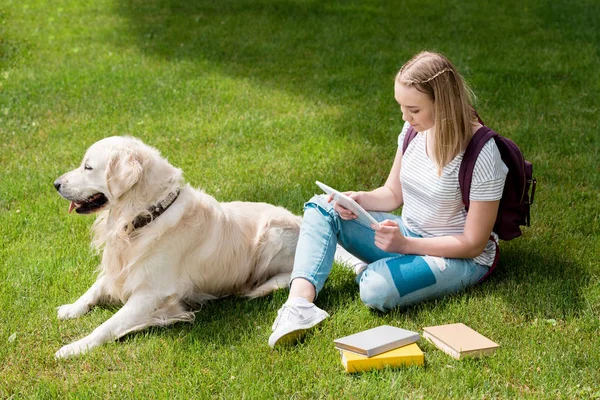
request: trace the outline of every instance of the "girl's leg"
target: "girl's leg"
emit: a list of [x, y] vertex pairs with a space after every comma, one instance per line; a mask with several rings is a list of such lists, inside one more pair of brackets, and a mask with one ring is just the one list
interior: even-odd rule
[[350, 269], [357, 275], [365, 269], [367, 265], [367, 263], [350, 253], [343, 247], [338, 243], [336, 249], [334, 260], [338, 263], [341, 264]]
[[385, 312], [397, 307], [405, 307], [423, 301], [441, 297], [464, 289], [478, 282], [488, 270], [488, 267], [476, 263], [470, 259], [449, 259], [438, 257], [407, 255], [397, 256], [379, 260], [369, 265], [356, 279], [359, 283], [361, 300], [369, 307]]
[[317, 294], [321, 290], [331, 271], [338, 239], [352, 248], [362, 248], [363, 245], [369, 247], [369, 251], [363, 248], [361, 254], [366, 261], [379, 252], [381, 257], [392, 256], [374, 247], [374, 233], [367, 222], [358, 220], [344, 221], [327, 201], [325, 196], [315, 196], [305, 204], [305, 210], [295, 257], [290, 293], [287, 302], [281, 307], [272, 328], [273, 332], [269, 338], [269, 344], [272, 348], [280, 344], [293, 342], [308, 329], [316, 325], [329, 316], [325, 311], [318, 308], [312, 303]]
[[[381, 258], [394, 256], [397, 254], [384, 252], [374, 245], [374, 231], [370, 227], [370, 222], [361, 220], [342, 220], [331, 204], [326, 202], [326, 196], [315, 196], [305, 204], [305, 210], [295, 257], [294, 266], [291, 278], [292, 282], [290, 293], [290, 298], [299, 295], [312, 302], [323, 287], [331, 271], [338, 241], [346, 249], [355, 256], [368, 263]], [[372, 215], [379, 221], [393, 218], [399, 221], [399, 217], [390, 214], [374, 212]], [[312, 299], [301, 294], [309, 292], [304, 281], [310, 282], [315, 289]]]

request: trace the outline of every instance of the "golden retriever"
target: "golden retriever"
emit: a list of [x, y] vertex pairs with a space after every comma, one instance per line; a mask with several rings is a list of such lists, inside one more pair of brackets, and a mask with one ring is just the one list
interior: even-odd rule
[[80, 167], [61, 176], [54, 183], [59, 195], [71, 201], [69, 209], [81, 214], [99, 212], [93, 227], [93, 246], [102, 254], [97, 281], [76, 302], [58, 307], [58, 319], [81, 317], [97, 304], [122, 303], [123, 307], [86, 337], [64, 346], [56, 352], [55, 357], [61, 358], [79, 354], [131, 332], [158, 325], [167, 325], [177, 321], [190, 321], [194, 319], [193, 308], [208, 300], [237, 295], [253, 298], [267, 294], [279, 288], [288, 286], [302, 218], [283, 208], [264, 203], [246, 202], [221, 203], [211, 196], [184, 183], [181, 170], [173, 166], [155, 149], [132, 137], [109, 137], [96, 142], [87, 151]]

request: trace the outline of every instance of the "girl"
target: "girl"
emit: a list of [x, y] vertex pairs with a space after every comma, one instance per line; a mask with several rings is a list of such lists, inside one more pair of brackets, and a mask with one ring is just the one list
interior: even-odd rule
[[[494, 261], [496, 246], [491, 235], [504, 185], [507, 169], [493, 140], [488, 141], [477, 158], [470, 191], [470, 206], [467, 213], [462, 202], [458, 179], [458, 171], [466, 148], [473, 134], [481, 127], [471, 103], [470, 91], [452, 63], [440, 53], [423, 52], [416, 55], [401, 68], [395, 79], [395, 98], [400, 107], [405, 124], [398, 138], [398, 148], [389, 176], [383, 186], [368, 192], [345, 192], [380, 221], [379, 225], [372, 225], [336, 203], [331, 203], [331, 197], [315, 196], [305, 204], [303, 221], [293, 269], [289, 298], [278, 312], [269, 341], [269, 346], [295, 341], [303, 332], [330, 316], [313, 303], [331, 271], [337, 244], [360, 260], [354, 263], [362, 301], [367, 306], [384, 312], [459, 291], [478, 282], [486, 273]], [[410, 126], [418, 133], [403, 153], [404, 138]], [[402, 217], [388, 213], [403, 205]]]

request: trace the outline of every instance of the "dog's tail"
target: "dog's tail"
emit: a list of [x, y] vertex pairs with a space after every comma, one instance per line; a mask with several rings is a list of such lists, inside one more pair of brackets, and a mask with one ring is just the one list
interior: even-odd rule
[[289, 271], [284, 273], [281, 273], [270, 278], [270, 279], [256, 287], [251, 289], [249, 292], [243, 294], [244, 297], [253, 298], [264, 296], [278, 289], [288, 287], [290, 283], [290, 275]]

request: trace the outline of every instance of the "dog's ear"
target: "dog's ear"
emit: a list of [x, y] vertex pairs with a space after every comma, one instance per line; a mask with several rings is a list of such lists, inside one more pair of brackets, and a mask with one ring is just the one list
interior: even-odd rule
[[106, 178], [108, 189], [112, 197], [116, 199], [120, 197], [135, 185], [141, 177], [143, 169], [135, 153], [128, 151], [120, 151], [114, 153], [110, 158], [106, 170]]

